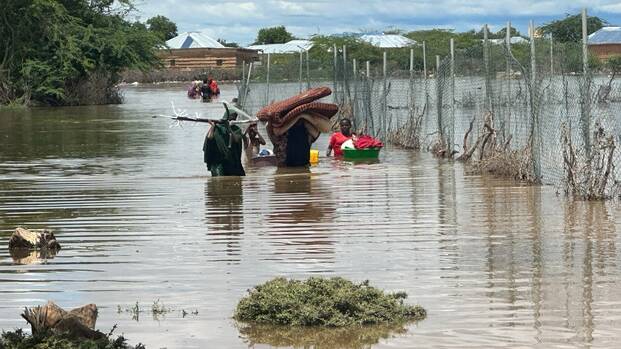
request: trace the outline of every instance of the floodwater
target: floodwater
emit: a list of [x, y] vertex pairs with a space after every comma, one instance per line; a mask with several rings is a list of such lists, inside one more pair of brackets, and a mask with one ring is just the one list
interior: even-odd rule
[[[27, 327], [19, 315], [23, 308], [52, 300], [67, 308], [95, 302], [100, 309], [97, 327], [106, 333], [113, 325], [133, 343], [143, 342], [150, 348], [234, 348], [308, 345], [319, 342], [321, 348], [402, 348], [527, 347], [550, 348], [617, 347], [621, 336], [621, 254], [617, 249], [620, 211], [614, 204], [570, 202], [555, 193], [554, 187], [532, 187], [509, 181], [465, 173], [462, 165], [395, 148], [383, 149], [379, 163], [349, 163], [323, 158], [308, 171], [247, 167], [246, 178], [210, 178], [201, 159], [205, 125], [172, 126], [169, 119], [152, 116], [171, 113], [171, 102], [191, 115], [218, 116], [224, 111], [219, 105], [185, 99], [183, 86], [125, 87], [126, 104], [115, 106], [48, 108], [0, 112], [0, 329]], [[230, 319], [236, 303], [250, 287], [277, 276], [300, 278], [319, 276], [342, 276], [357, 281], [370, 280], [371, 284], [390, 291], [407, 291], [409, 302], [421, 304], [429, 314], [424, 321], [403, 326], [321, 331], [316, 330], [247, 328]], [[63, 248], [58, 254], [39, 261], [35, 256], [11, 256], [6, 246], [10, 233], [18, 226], [53, 229]], [[154, 317], [151, 306], [157, 301], [170, 311]], [[234, 86], [222, 86], [224, 100], [235, 94]], [[327, 134], [316, 142], [315, 149], [326, 149]], [[137, 316], [128, 310], [137, 304], [142, 311]]]

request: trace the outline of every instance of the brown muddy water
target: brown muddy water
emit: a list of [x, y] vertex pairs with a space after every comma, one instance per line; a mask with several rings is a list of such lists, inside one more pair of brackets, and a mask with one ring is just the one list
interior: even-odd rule
[[[203, 124], [169, 128], [171, 121], [151, 115], [171, 113], [170, 101], [191, 113], [220, 116], [221, 106], [186, 99], [183, 86], [141, 86], [125, 88], [126, 104], [115, 106], [52, 108], [0, 112], [0, 329], [9, 330], [26, 325], [18, 316], [23, 308], [53, 300], [66, 308], [93, 302], [100, 307], [98, 326], [103, 332], [118, 323], [117, 334], [124, 333], [132, 343], [143, 342], [150, 348], [234, 348], [308, 345], [316, 342], [320, 348], [398, 348], [531, 347], [548, 348], [617, 347], [621, 336], [621, 254], [617, 250], [620, 210], [613, 204], [568, 202], [551, 187], [531, 187], [504, 180], [466, 174], [460, 165], [392, 147], [383, 149], [379, 163], [349, 163], [323, 158], [308, 171], [248, 167], [245, 178], [210, 178], [202, 161]], [[243, 328], [230, 319], [237, 301], [253, 286], [276, 276], [303, 278], [314, 275], [346, 277], [356, 281], [370, 280], [372, 284], [389, 291], [406, 290], [410, 301], [427, 308], [428, 318], [416, 324], [355, 330], [316, 330]], [[54, 229], [64, 249], [48, 260], [13, 259], [5, 245], [13, 229], [19, 226]], [[157, 300], [172, 311], [156, 317], [151, 313], [151, 305]], [[124, 310], [138, 302], [142, 311], [137, 319]], [[235, 91], [234, 86], [223, 86], [223, 98], [230, 99]], [[328, 139], [324, 134], [314, 148], [324, 150]]]

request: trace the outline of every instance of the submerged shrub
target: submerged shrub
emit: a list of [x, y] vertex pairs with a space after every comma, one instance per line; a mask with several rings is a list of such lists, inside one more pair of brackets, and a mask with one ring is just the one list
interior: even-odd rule
[[234, 316], [235, 320], [263, 324], [302, 326], [320, 326], [335, 327], [355, 325], [366, 325], [414, 321], [422, 319], [427, 315], [423, 307], [404, 304], [404, 300], [407, 296], [404, 292], [394, 293], [385, 293], [379, 289], [369, 286], [368, 281], [358, 284], [339, 277], [329, 279], [313, 277], [303, 281], [276, 278], [256, 287], [248, 292], [251, 293], [238, 303]]
[[96, 340], [92, 340], [81, 338], [73, 338], [66, 334], [53, 334], [49, 332], [35, 335], [26, 334], [21, 328], [11, 332], [3, 332], [0, 337], [0, 349], [146, 349], [141, 343], [135, 346], [128, 345], [124, 337], [120, 336], [115, 339], [107, 337]]

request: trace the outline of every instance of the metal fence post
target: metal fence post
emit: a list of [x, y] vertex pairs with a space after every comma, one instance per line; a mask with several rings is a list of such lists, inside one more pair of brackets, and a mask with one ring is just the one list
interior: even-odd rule
[[423, 65], [424, 97], [424, 120], [425, 124], [428, 121], [427, 118], [428, 113], [430, 108], [428, 107], [429, 99], [428, 83], [427, 70], [426, 47], [426, 43], [424, 40], [422, 44]]
[[488, 37], [489, 35], [488, 30], [488, 26], [486, 23], [483, 28], [484, 33], [484, 43], [483, 52], [484, 58], [485, 80], [485, 107], [487, 111], [491, 111], [492, 107], [491, 98], [491, 83], [490, 79], [489, 56], [489, 42]]
[[553, 36], [550, 32], [550, 74], [552, 78], [554, 74], [554, 62], [553, 43]]
[[440, 82], [440, 56], [436, 54], [436, 70], [435, 74], [436, 94], [436, 106], [437, 122], [438, 132], [441, 144], [444, 145], [445, 140], [444, 138], [444, 134], [442, 118], [442, 88]]
[[[370, 121], [371, 127], [370, 125], [371, 132], [374, 136], [378, 136], [377, 135], [374, 125], [374, 121], [370, 102], [369, 100], [365, 100], [365, 104], [367, 111], [365, 114], [365, 127]], [[370, 61], [366, 61], [366, 85], [365, 87], [368, 98], [372, 97], [372, 92], [370, 68]]]
[[270, 65], [271, 57], [269, 52], [267, 55], [267, 64], [266, 83], [266, 93], [265, 100], [266, 98], [265, 105], [267, 105], [269, 104], [270, 80]]
[[383, 100], [382, 104], [383, 108], [382, 111], [383, 115], [382, 130], [382, 138], [386, 139], [387, 131], [387, 53], [385, 50], [383, 53]]
[[353, 58], [353, 64], [352, 62], [353, 68], [353, 102], [351, 103], [352, 111], [352, 120], [354, 124], [354, 130], [356, 129], [357, 125], [357, 115], [356, 111], [357, 107], [357, 86], [358, 82], [357, 75], [357, 60]]
[[448, 140], [449, 144], [447, 146], [449, 151], [448, 154], [451, 154], [454, 146], [455, 114], [455, 57], [454, 40], [452, 37], [450, 40], [450, 52], [451, 58], [450, 65], [451, 87], [451, 119], [449, 127], [450, 127], [448, 134]]
[[309, 58], [309, 50], [306, 50], [306, 75], [307, 85], [307, 89], [309, 89], [311, 88], [310, 77]]
[[408, 103], [409, 111], [409, 123], [411, 124], [415, 122], [414, 119], [414, 49], [410, 49], [410, 54], [409, 77], [409, 99]]
[[299, 91], [301, 94], [302, 90], [302, 84], [303, 66], [303, 54], [302, 50], [300, 50], [299, 55]]
[[343, 45], [342, 49], [343, 51], [343, 103], [348, 102], [346, 103], [351, 103], [351, 98], [349, 88], [347, 74], [348, 76], [347, 63], [347, 56], [346, 45]]
[[503, 129], [504, 139], [508, 138], [512, 134], [511, 127], [512, 100], [511, 91], [511, 83], [512, 79], [511, 64], [511, 22], [507, 22], [506, 33], [506, 48], [507, 52], [506, 57], [506, 67], [505, 78], [507, 82], [507, 96], [506, 100], [507, 112], [505, 118]]
[[590, 130], [590, 83], [591, 85], [588, 58], [588, 43], [587, 20], [587, 11], [586, 8], [582, 10], [582, 36], [583, 70], [583, 80], [584, 88], [582, 94], [582, 111], [581, 116], [582, 130], [585, 152], [588, 158], [590, 158], [591, 149]]
[[541, 179], [541, 163], [540, 134], [538, 110], [538, 105], [539, 101], [536, 95], [537, 91], [537, 75], [535, 39], [535, 28], [534, 23], [531, 19], [529, 26], [530, 30], [531, 65], [530, 103], [531, 105], [531, 152], [533, 160], [535, 176], [539, 179]]
[[337, 48], [335, 43], [333, 46], [334, 59], [333, 57], [333, 70], [334, 70], [333, 75], [334, 83], [333, 81], [334, 103], [338, 104], [337, 82], [338, 77], [337, 76]]

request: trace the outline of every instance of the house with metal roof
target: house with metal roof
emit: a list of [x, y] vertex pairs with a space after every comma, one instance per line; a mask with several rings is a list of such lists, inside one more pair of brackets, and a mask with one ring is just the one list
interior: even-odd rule
[[232, 69], [242, 65], [245, 62], [250, 62], [258, 60], [258, 56], [257, 51], [241, 48], [236, 48], [226, 47], [203, 31], [195, 32], [184, 32], [166, 42], [167, 47], [160, 50], [158, 55], [166, 68], [187, 70], [209, 68], [213, 68]]
[[196, 31], [191, 32], [184, 32], [173, 38], [165, 42], [167, 46], [172, 49], [200, 48], [225, 48], [222, 44], [208, 35], [204, 32]]
[[410, 39], [401, 35], [391, 34], [367, 34], [359, 36], [359, 39], [368, 43], [374, 46], [382, 48], [398, 48], [409, 47], [418, 43], [414, 40]]
[[294, 53], [305, 52], [309, 50], [313, 47], [313, 42], [309, 40], [292, 40], [286, 43], [278, 44], [252, 45], [247, 47], [247, 49], [256, 50], [260, 53], [268, 54], [279, 54]]
[[621, 56], [621, 27], [615, 26], [608, 27], [604, 27], [588, 36], [588, 47], [591, 53], [592, 53], [600, 59], [605, 60], [613, 56]]
[[[512, 45], [515, 44], [529, 43], [529, 40], [525, 38], [519, 36], [515, 36], [510, 38], [510, 42]], [[502, 45], [506, 44], [506, 39], [502, 38], [500, 39], [491, 39], [489, 40], [491, 44]]]

